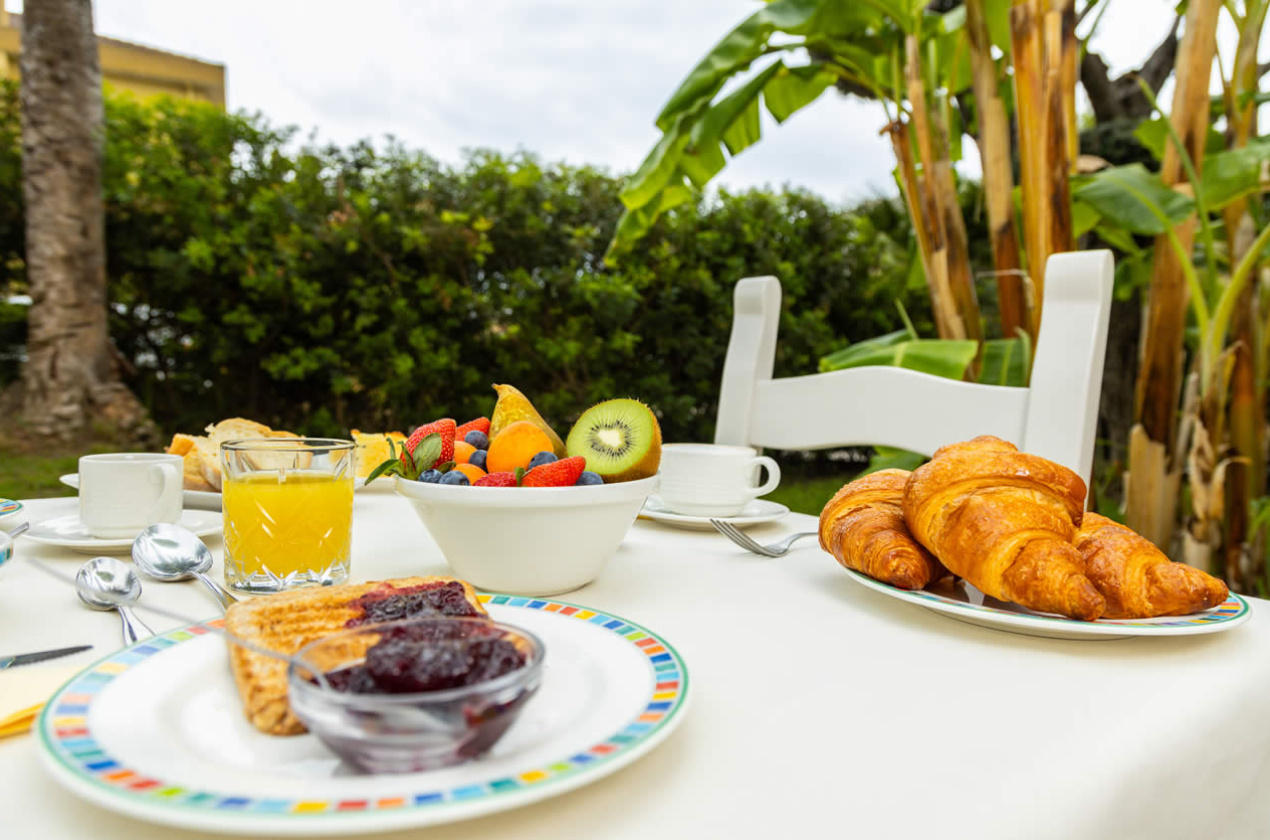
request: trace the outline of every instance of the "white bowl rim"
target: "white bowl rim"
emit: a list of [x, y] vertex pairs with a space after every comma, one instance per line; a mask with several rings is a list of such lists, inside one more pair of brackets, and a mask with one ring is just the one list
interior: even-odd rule
[[509, 487], [478, 487], [434, 484], [410, 480], [400, 476], [394, 476], [396, 492], [405, 498], [447, 505], [494, 508], [514, 508], [527, 507], [560, 508], [580, 507], [592, 503], [598, 504], [619, 503], [646, 497], [655, 491], [659, 482], [658, 475], [646, 479], [601, 485], [539, 488]]

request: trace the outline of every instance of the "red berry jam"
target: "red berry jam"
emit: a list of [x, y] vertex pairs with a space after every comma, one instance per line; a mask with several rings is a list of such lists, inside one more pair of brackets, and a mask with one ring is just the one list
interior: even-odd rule
[[389, 588], [369, 592], [353, 602], [353, 606], [362, 608], [362, 616], [347, 621], [346, 626], [350, 628], [369, 624], [423, 617], [484, 617], [467, 599], [465, 588], [457, 580], [397, 589]]
[[384, 633], [378, 641], [368, 649], [363, 664], [328, 673], [327, 680], [335, 690], [364, 694], [391, 694], [436, 691], [467, 686], [491, 680], [524, 666], [527, 658], [501, 629], [465, 622], [430, 622], [417, 625], [396, 627]]

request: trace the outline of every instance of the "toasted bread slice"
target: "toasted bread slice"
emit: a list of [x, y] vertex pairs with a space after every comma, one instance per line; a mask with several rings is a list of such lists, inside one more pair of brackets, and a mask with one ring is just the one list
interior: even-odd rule
[[356, 446], [356, 476], [363, 479], [378, 466], [392, 457], [392, 449], [389, 444], [390, 439], [398, 451], [402, 449], [407, 439], [405, 435], [399, 432], [389, 432], [381, 434], [364, 433], [352, 428], [351, 434]]
[[[292, 654], [313, 641], [359, 624], [365, 617], [367, 604], [380, 604], [391, 599], [400, 599], [399, 619], [441, 614], [430, 609], [426, 601], [405, 601], [406, 596], [439, 589], [451, 583], [459, 583], [473, 616], [488, 616], [471, 585], [455, 578], [429, 576], [289, 591], [233, 604], [226, 613], [226, 631], [272, 650]], [[287, 663], [249, 651], [231, 642], [229, 646], [231, 665], [246, 717], [261, 732], [276, 735], [301, 734], [307, 730], [293, 714], [288, 703]]]
[[165, 451], [169, 454], [175, 454], [183, 456], [183, 486], [185, 490], [190, 490], [216, 492], [220, 488], [210, 484], [205, 478], [203, 470], [203, 454], [199, 447], [200, 441], [206, 441], [206, 438], [195, 437], [182, 434], [176, 434]]

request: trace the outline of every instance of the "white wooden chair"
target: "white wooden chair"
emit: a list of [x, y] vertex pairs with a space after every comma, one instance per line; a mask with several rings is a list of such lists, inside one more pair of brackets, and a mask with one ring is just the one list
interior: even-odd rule
[[1041, 322], [1029, 389], [961, 382], [900, 368], [866, 367], [774, 380], [772, 375], [781, 304], [781, 286], [775, 277], [752, 277], [737, 282], [734, 294], [734, 320], [723, 371], [715, 443], [792, 450], [822, 449], [854, 445], [886, 445], [930, 455], [942, 445], [989, 433], [1071, 468], [1089, 484], [1113, 286], [1113, 260], [1109, 250], [1055, 254], [1047, 262]]

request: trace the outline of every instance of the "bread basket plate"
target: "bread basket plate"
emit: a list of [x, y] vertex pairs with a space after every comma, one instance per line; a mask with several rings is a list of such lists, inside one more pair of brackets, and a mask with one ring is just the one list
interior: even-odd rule
[[[183, 490], [183, 508], [190, 509], [216, 511], [222, 511], [222, 496], [219, 492]], [[79, 481], [77, 472], [60, 476], [59, 481], [67, 486], [78, 489]], [[357, 478], [354, 487], [355, 492], [364, 489], [364, 479]], [[391, 490], [391, 482], [385, 482], [390, 490]]]
[[41, 762], [68, 791], [100, 806], [145, 821], [219, 833], [282, 836], [351, 835], [448, 823], [527, 805], [594, 782], [647, 754], [680, 724], [688, 696], [689, 676], [683, 661], [669, 642], [634, 623], [559, 601], [479, 594], [493, 619], [522, 627], [537, 635], [547, 648], [542, 685], [514, 725], [486, 757], [426, 773], [364, 775], [348, 768], [313, 736], [273, 737], [257, 732], [245, 719], [230, 670], [225, 642], [201, 624], [163, 634], [113, 654], [74, 677], [47, 703], [36, 726]]
[[1216, 633], [1233, 629], [1248, 620], [1252, 611], [1248, 601], [1232, 592], [1226, 601], [1214, 609], [1185, 616], [1160, 617], [1151, 619], [1079, 621], [1037, 612], [987, 596], [964, 580], [954, 584], [947, 578], [932, 590], [908, 591], [877, 581], [851, 569], [844, 569], [853, 580], [877, 592], [905, 601], [965, 623], [992, 629], [1044, 638], [1075, 640], [1111, 640], [1135, 637], [1170, 637]]

